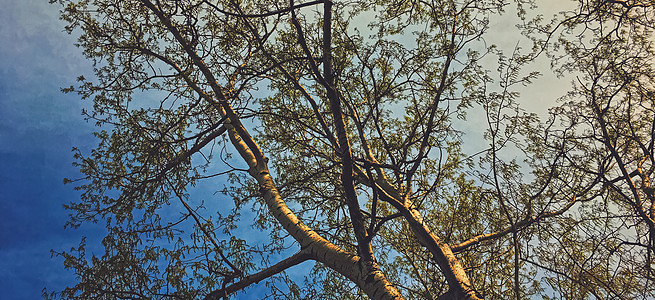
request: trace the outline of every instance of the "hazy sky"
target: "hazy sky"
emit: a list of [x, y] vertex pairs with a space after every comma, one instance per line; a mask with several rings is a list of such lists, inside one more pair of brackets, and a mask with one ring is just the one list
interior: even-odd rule
[[[79, 197], [70, 185], [63, 185], [63, 177], [77, 177], [78, 171], [70, 165], [73, 161], [71, 152], [72, 146], [88, 150], [95, 142], [92, 137], [93, 126], [85, 122], [81, 115], [82, 103], [76, 95], [63, 95], [58, 89], [73, 84], [78, 75], [89, 73], [90, 63], [83, 58], [81, 50], [73, 46], [75, 39], [63, 32], [63, 23], [58, 18], [58, 6], [48, 4], [48, 0], [0, 0], [0, 90], [0, 299], [39, 299], [43, 289], [60, 290], [73, 280], [73, 274], [63, 269], [63, 261], [59, 258], [51, 258], [50, 249], [64, 250], [77, 245], [82, 235], [92, 236], [88, 243], [93, 243], [94, 233], [102, 232], [98, 226], [87, 225], [81, 230], [65, 230], [64, 225], [67, 219], [67, 213], [61, 205]], [[544, 87], [534, 89], [533, 98], [527, 105], [536, 107], [543, 106], [545, 101], [552, 101], [553, 95], [552, 89]], [[508, 24], [499, 23], [497, 29], [505, 35], [504, 43], [514, 46], [515, 42], [506, 32]], [[547, 77], [538, 84], [552, 85], [556, 83], [552, 77]]]

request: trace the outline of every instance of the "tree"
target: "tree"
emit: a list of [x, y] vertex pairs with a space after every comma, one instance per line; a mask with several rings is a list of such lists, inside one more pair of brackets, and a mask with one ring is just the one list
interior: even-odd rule
[[[93, 110], [84, 115], [101, 126], [98, 146], [88, 154], [73, 149], [83, 177], [75, 181], [82, 198], [66, 207], [71, 210], [70, 227], [103, 220], [107, 228], [102, 256], [86, 255], [86, 241], [68, 252], [56, 252], [78, 276], [78, 284], [48, 296], [76, 299], [192, 298], [223, 299], [263, 280], [272, 298], [471, 299], [520, 299], [535, 296], [573, 299], [600, 298], [645, 298], [654, 297], [655, 198], [651, 184], [654, 168], [655, 103], [652, 1], [579, 0], [576, 8], [544, 21], [530, 1], [343, 1], [126, 0], [59, 0], [69, 33], [80, 31], [79, 45], [95, 65], [95, 79], [80, 77], [78, 86], [63, 89], [93, 100]], [[543, 120], [521, 107], [521, 92], [528, 97], [539, 72], [525, 72], [547, 56], [559, 75], [575, 79], [570, 90]], [[532, 49], [495, 47], [490, 21], [513, 15]], [[224, 195], [206, 199], [192, 193], [195, 186], [211, 183]], [[479, 137], [462, 129], [469, 115], [486, 124]], [[300, 276], [286, 273], [299, 263], [312, 268]]]

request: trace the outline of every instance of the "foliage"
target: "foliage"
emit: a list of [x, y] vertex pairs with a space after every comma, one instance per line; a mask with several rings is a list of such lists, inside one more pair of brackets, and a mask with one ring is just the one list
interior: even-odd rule
[[[655, 166], [655, 84], [652, 1], [579, 0], [575, 3], [559, 2], [561, 13], [546, 20], [532, 1], [471, 0], [463, 1], [343, 1], [127, 0], [50, 0], [60, 4], [68, 33], [79, 34], [79, 45], [95, 66], [94, 79], [78, 78], [79, 84], [63, 90], [93, 101], [93, 109], [84, 116], [99, 125], [98, 146], [89, 152], [73, 150], [83, 178], [73, 180], [82, 197], [69, 205], [72, 227], [102, 220], [107, 229], [102, 256], [86, 255], [86, 239], [71, 251], [55, 252], [78, 277], [78, 284], [45, 296], [73, 299], [196, 298], [217, 299], [237, 292], [256, 293], [247, 287], [264, 280], [268, 298], [373, 299], [502, 299], [535, 297], [644, 299], [654, 297], [655, 197], [651, 183]], [[534, 83], [545, 70], [527, 71], [542, 66], [547, 57], [558, 76], [574, 79], [570, 89], [562, 87], [560, 103], [541, 116], [523, 108], [533, 92], [544, 88]], [[492, 44], [503, 35], [491, 26], [500, 20], [516, 21], [519, 44], [513, 48]], [[199, 191], [208, 188], [221, 193], [205, 196]], [[529, 51], [518, 46], [532, 43]]]

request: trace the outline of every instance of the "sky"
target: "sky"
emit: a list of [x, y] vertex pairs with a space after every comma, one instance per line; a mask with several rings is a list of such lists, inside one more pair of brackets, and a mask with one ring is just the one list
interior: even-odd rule
[[[66, 24], [58, 18], [59, 6], [49, 4], [47, 0], [0, 0], [0, 90], [0, 300], [40, 299], [45, 288], [48, 292], [59, 291], [75, 282], [74, 273], [64, 269], [62, 258], [52, 256], [51, 250], [64, 251], [78, 245], [82, 236], [87, 236], [87, 253], [103, 254], [100, 242], [104, 234], [104, 227], [93, 224], [85, 224], [78, 229], [64, 229], [69, 214], [62, 205], [79, 199], [79, 193], [73, 190], [73, 185], [63, 185], [64, 178], [78, 178], [80, 173], [73, 165], [72, 147], [76, 147], [87, 154], [97, 143], [92, 133], [98, 128], [84, 120], [81, 109], [90, 107], [75, 94], [64, 94], [59, 89], [75, 84], [75, 79], [82, 74], [91, 79], [92, 63], [85, 59], [80, 48], [75, 47], [76, 37], [68, 35], [63, 29]], [[261, 284], [249, 289], [248, 295], [236, 295], [235, 299], [249, 299], [265, 293], [265, 286]]]
[[[91, 65], [74, 45], [76, 37], [67, 35], [63, 30], [64, 23], [58, 19], [58, 6], [48, 4], [48, 0], [0, 0], [0, 95], [0, 299], [40, 299], [44, 287], [49, 291], [58, 291], [74, 281], [73, 274], [63, 268], [63, 259], [51, 255], [51, 249], [64, 250], [77, 245], [81, 236], [90, 236], [89, 244], [93, 244], [93, 237], [100, 238], [103, 229], [90, 223], [77, 230], [63, 228], [68, 216], [62, 205], [77, 199], [79, 195], [72, 186], [63, 184], [63, 178], [75, 178], [80, 173], [72, 166], [73, 158], [71, 150], [75, 146], [86, 152], [94, 146], [93, 125], [84, 121], [81, 112], [85, 104], [75, 94], [61, 94], [60, 88], [72, 85], [77, 76], [90, 73]], [[552, 99], [551, 95], [536, 93], [533, 104], [537, 105], [544, 99]], [[548, 82], [552, 84], [556, 80], [549, 76]], [[515, 41], [507, 41], [509, 45], [514, 45]]]
[[71, 150], [73, 146], [88, 150], [93, 143], [92, 126], [84, 121], [81, 115], [82, 103], [76, 95], [64, 95], [58, 89], [71, 85], [77, 76], [88, 73], [91, 68], [89, 62], [84, 60], [80, 50], [74, 46], [75, 38], [68, 35], [63, 31], [63, 23], [58, 18], [57, 8], [46, 0], [28, 0], [24, 1], [0, 0], [0, 81], [0, 299], [39, 299], [44, 288], [51, 291], [61, 289], [73, 279], [73, 274], [63, 269], [63, 259], [51, 257], [50, 249], [64, 250], [78, 244], [82, 234], [89, 234], [98, 229], [88, 225], [82, 230], [65, 230], [64, 225], [67, 219], [67, 214], [62, 205], [78, 197], [72, 186], [63, 184], [63, 177], [76, 177], [78, 173], [72, 165], [73, 160]]

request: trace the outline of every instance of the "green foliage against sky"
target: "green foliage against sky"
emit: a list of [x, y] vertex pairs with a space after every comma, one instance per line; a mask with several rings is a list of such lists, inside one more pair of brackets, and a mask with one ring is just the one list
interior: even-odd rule
[[[247, 287], [263, 281], [271, 298], [478, 299], [566, 298], [643, 299], [655, 297], [655, 197], [651, 183], [655, 169], [655, 104], [653, 31], [655, 9], [650, 1], [549, 1], [558, 15], [542, 15], [533, 1], [314, 1], [98, 0], [60, 1], [62, 17], [95, 67], [95, 78], [79, 77], [79, 85], [64, 89], [94, 103], [86, 117], [99, 125], [97, 147], [89, 153], [74, 152], [82, 177], [71, 181], [83, 196], [69, 205], [72, 228], [87, 222], [102, 222], [108, 229], [103, 253], [86, 254], [84, 239], [78, 248], [58, 253], [78, 276], [78, 284], [49, 296], [80, 299], [185, 298], [218, 299], [236, 293], [256, 293]], [[531, 95], [555, 87], [547, 114], [529, 111]], [[553, 72], [573, 82], [565, 86], [540, 86], [539, 77]], [[193, 191], [199, 186], [212, 186], [216, 194], [202, 197]], [[490, 25], [512, 21], [515, 29], [502, 32]], [[507, 49], [508, 34], [519, 43]]]

